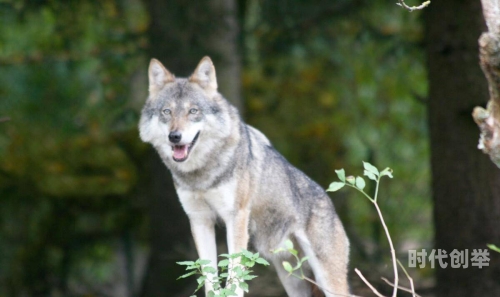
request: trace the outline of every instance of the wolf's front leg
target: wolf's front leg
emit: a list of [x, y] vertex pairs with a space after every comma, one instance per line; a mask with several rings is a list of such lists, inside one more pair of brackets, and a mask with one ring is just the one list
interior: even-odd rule
[[[226, 225], [228, 250], [229, 254], [237, 253], [244, 249], [247, 249], [249, 238], [248, 229], [248, 225], [250, 214], [249, 210], [244, 209], [242, 210], [237, 210], [228, 215], [223, 218]], [[231, 260], [228, 269], [228, 285], [233, 284], [237, 286], [236, 292], [238, 297], [243, 296], [243, 290], [239, 286], [239, 282], [235, 280], [236, 274], [233, 268], [238, 267], [243, 268], [240, 264], [240, 258]]]
[[[202, 259], [210, 260], [209, 266], [211, 266], [217, 270], [217, 257], [214, 224], [212, 217], [190, 217], [190, 222], [192, 234], [194, 239], [198, 254], [199, 258]], [[207, 297], [209, 291], [213, 290], [213, 285], [211, 281], [218, 277], [217, 272], [213, 274], [207, 274], [207, 280], [205, 284], [205, 294]]]

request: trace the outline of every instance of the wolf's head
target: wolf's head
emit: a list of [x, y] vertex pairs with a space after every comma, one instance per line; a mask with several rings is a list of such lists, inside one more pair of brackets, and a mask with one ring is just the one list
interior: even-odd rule
[[[172, 74], [156, 59], [152, 59], [149, 66], [149, 96], [143, 109], [139, 125], [141, 139], [154, 145], [163, 157], [164, 161], [178, 167], [182, 161], [186, 163], [181, 166], [187, 168], [200, 167], [193, 163], [202, 162], [201, 158], [214, 148], [216, 141], [228, 136], [230, 132], [228, 125], [231, 120], [228, 110], [228, 102], [217, 92], [217, 85], [215, 69], [210, 57], [204, 57], [200, 62], [193, 73], [189, 78], [177, 78]], [[199, 144], [202, 140], [204, 144]]]

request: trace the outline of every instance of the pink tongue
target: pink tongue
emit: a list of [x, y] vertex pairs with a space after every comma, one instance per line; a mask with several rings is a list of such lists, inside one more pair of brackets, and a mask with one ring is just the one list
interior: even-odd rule
[[174, 146], [174, 150], [173, 157], [176, 159], [184, 159], [186, 156], [187, 158], [188, 151], [188, 147], [187, 145], [177, 146], [178, 145]]

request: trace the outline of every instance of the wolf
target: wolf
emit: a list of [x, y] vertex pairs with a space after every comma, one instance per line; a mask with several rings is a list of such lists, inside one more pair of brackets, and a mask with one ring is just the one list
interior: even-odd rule
[[[282, 261], [291, 260], [289, 254], [284, 253], [272, 254], [271, 250], [283, 246], [287, 238], [293, 242], [302, 256], [308, 256], [306, 275], [313, 277], [326, 296], [346, 296], [350, 294], [347, 278], [349, 241], [332, 203], [323, 188], [285, 160], [273, 147], [264, 134], [243, 122], [236, 108], [219, 93], [215, 67], [209, 57], [203, 57], [191, 76], [187, 78], [177, 78], [156, 59], [151, 60], [148, 71], [149, 83], [149, 95], [143, 108], [139, 123], [140, 138], [145, 142], [152, 144], [171, 173], [179, 200], [190, 221], [190, 226], [199, 257], [210, 260], [211, 265], [216, 269], [217, 257], [214, 225], [217, 219], [222, 220], [226, 227], [228, 252], [235, 253], [247, 248], [250, 242], [259, 253], [273, 263], [288, 296], [293, 297], [311, 296], [313, 289], [308, 282], [289, 276], [282, 266]], [[213, 287], [208, 283], [204, 286], [206, 296]], [[237, 296], [243, 296], [243, 292], [238, 288]]]

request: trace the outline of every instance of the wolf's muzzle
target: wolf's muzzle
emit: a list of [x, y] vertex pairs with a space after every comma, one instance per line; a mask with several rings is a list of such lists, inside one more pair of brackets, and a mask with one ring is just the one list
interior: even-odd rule
[[182, 134], [178, 131], [173, 131], [171, 132], [170, 132], [168, 137], [171, 142], [174, 143], [179, 143], [182, 137]]
[[[184, 145], [177, 145], [177, 144], [172, 146], [173, 154], [173, 160], [177, 162], [181, 162], [185, 161], [188, 157], [199, 136], [200, 132], [199, 130], [190, 144]], [[181, 133], [177, 132], [173, 132], [169, 134], [175, 133], [178, 133], [180, 139], [176, 141], [178, 143], [179, 143], [181, 138]], [[173, 142], [174, 142], [171, 138], [170, 134], [169, 139]], [[176, 139], [175, 138], [175, 134], [172, 138]]]

